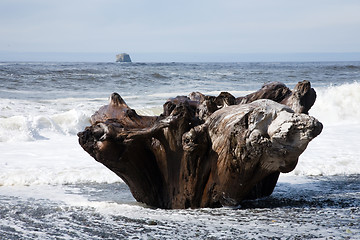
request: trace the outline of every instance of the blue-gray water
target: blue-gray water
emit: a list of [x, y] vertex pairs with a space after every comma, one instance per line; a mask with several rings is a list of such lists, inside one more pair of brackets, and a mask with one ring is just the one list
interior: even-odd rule
[[[292, 88], [298, 81], [309, 80], [316, 87], [349, 83], [359, 80], [360, 62], [330, 62], [312, 63], [306, 62], [304, 63], [171, 63], [126, 63], [122, 64], [116, 63], [0, 63], [0, 97], [29, 98], [37, 98], [41, 99], [71, 97], [102, 97], [112, 91], [117, 91], [123, 95], [139, 95], [159, 93], [188, 93], [194, 90], [202, 92], [217, 91], [247, 91], [256, 90], [264, 83], [274, 81], [280, 81]], [[36, 92], [41, 94], [36, 96]]]
[[[360, 109], [360, 62], [248, 63], [135, 63], [127, 64], [105, 63], [38, 63], [2, 62], [0, 66], [0, 239], [231, 239], [360, 239], [360, 166], [359, 153], [360, 145], [358, 141]], [[123, 182], [85, 153], [77, 143], [76, 133], [89, 124], [88, 119], [93, 112], [106, 103], [111, 92], [118, 92], [130, 106], [145, 114], [158, 114], [167, 98], [196, 91], [214, 95], [222, 91], [228, 91], [237, 97], [259, 89], [265, 82], [280, 81], [293, 88], [297, 82], [308, 79], [319, 94], [311, 113], [324, 123], [324, 132], [311, 143], [300, 159], [297, 167], [292, 173], [283, 175], [271, 197], [245, 202], [237, 208], [171, 210], [152, 209], [136, 202]]]

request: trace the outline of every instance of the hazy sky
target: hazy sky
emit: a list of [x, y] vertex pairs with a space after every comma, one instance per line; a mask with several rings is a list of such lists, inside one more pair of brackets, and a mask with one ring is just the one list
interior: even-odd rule
[[70, 0], [55, 1], [47, 0], [0, 0], [0, 51], [31, 52], [116, 52], [205, 53], [253, 53], [328, 52], [360, 52], [360, 0], [304, 0], [300, 1], [280, 0], [186, 0], [179, 1], [163, 0], [88, 0], [84, 1]]

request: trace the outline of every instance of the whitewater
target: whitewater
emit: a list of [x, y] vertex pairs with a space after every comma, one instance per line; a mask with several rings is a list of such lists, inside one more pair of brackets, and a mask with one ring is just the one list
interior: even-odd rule
[[[0, 66], [0, 239], [100, 239], [104, 238], [153, 239], [186, 238], [211, 239], [258, 239], [277, 238], [296, 239], [333, 238], [360, 239], [360, 143], [358, 139], [360, 132], [360, 62], [274, 63], [139, 63], [125, 64], [103, 63], [12, 63], [2, 62]], [[162, 111], [162, 105], [169, 98], [197, 91], [213, 96], [225, 90], [237, 97], [256, 91], [266, 82], [281, 81], [292, 89], [301, 80], [309, 80], [317, 93], [317, 99], [309, 114], [320, 120], [324, 126], [323, 132], [311, 142], [299, 159], [297, 167], [290, 173], [281, 175], [275, 191], [270, 197], [254, 201], [247, 201], [237, 208], [169, 210], [153, 209], [136, 202], [122, 180], [87, 154], [79, 145], [76, 134], [90, 124], [89, 119], [94, 112], [107, 103], [112, 92], [118, 92], [129, 105], [142, 115], [159, 115]]]

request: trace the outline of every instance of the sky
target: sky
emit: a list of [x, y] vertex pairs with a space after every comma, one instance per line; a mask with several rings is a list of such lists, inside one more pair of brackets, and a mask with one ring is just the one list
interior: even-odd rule
[[131, 55], [144, 57], [156, 54], [169, 58], [176, 53], [179, 57], [193, 54], [224, 57], [265, 55], [274, 54], [285, 56], [289, 54], [332, 53], [339, 55], [356, 53], [360, 57], [360, 0], [304, 0], [300, 1], [276, 0], [186, 0], [179, 1], [161, 0], [64, 0], [60, 1], [42, 0], [0, 0], [0, 61], [36, 53], [44, 58], [49, 57], [49, 53], [72, 53], [74, 57], [79, 55], [108, 57], [124, 51]]

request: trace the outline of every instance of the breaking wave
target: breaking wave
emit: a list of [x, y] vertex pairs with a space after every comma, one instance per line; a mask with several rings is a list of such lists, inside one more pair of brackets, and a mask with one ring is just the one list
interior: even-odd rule
[[353, 83], [349, 83], [337, 86], [332, 86], [324, 88], [315, 89], [317, 93], [317, 97], [316, 101], [314, 105], [310, 111], [310, 114], [316, 117], [321, 121], [331, 124], [343, 122], [358, 123], [360, 119], [360, 83], [355, 82]]
[[0, 118], [0, 142], [32, 141], [46, 139], [49, 133], [56, 133], [64, 135], [74, 135], [81, 130], [90, 123], [89, 120], [89, 115], [83, 111], [79, 111], [74, 109], [61, 113], [51, 115], [25, 116], [20, 115], [16, 116], [6, 117]]

